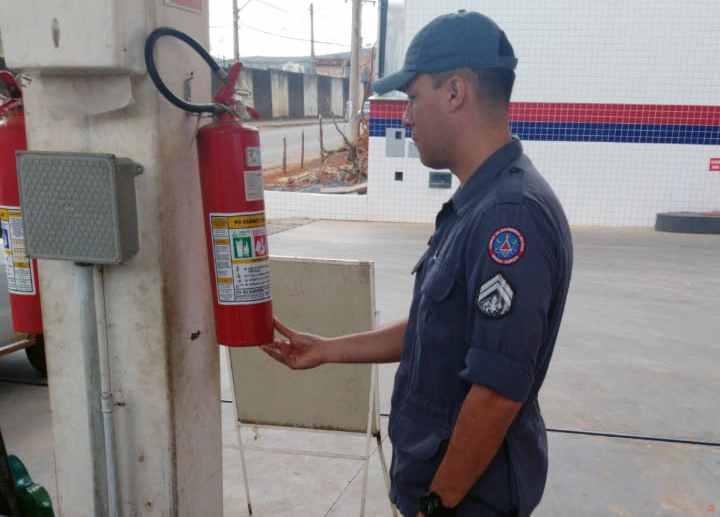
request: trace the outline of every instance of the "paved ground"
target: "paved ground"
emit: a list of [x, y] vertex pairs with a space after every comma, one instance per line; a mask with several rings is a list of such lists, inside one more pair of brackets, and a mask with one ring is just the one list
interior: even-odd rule
[[[575, 267], [565, 320], [541, 399], [549, 433], [551, 462], [546, 495], [535, 516], [632, 517], [720, 516], [720, 423], [718, 373], [720, 366], [720, 236], [668, 234], [644, 230], [574, 228]], [[362, 259], [375, 261], [377, 305], [381, 325], [405, 316], [409, 302], [412, 279], [408, 272], [423, 249], [431, 230], [430, 226], [374, 223], [280, 221], [269, 241], [272, 254]], [[262, 517], [291, 515], [304, 517], [356, 515], [359, 511], [362, 461], [305, 454], [251, 451], [246, 454], [255, 515]], [[33, 476], [55, 496], [47, 392], [21, 352], [0, 359], [0, 420], [8, 447], [26, 460]], [[365, 443], [362, 437], [287, 430], [245, 429], [244, 439], [259, 446], [361, 454]], [[248, 515], [231, 405], [223, 402], [225, 490], [225, 516]], [[371, 459], [366, 516], [390, 515], [377, 453]], [[381, 412], [387, 415], [394, 365], [381, 367]], [[229, 383], [223, 370], [223, 400], [230, 399]]]
[[[296, 120], [258, 121], [256, 125], [260, 131], [260, 138], [263, 168], [267, 169], [282, 166], [283, 148], [283, 138], [285, 138], [287, 154], [287, 165], [299, 164], [301, 159], [303, 140], [302, 134], [304, 133], [304, 158], [307, 162], [320, 157], [320, 125], [318, 119], [298, 119]], [[343, 138], [333, 124], [332, 120], [324, 119], [323, 124], [323, 148], [327, 151], [335, 150], [343, 144]], [[342, 120], [338, 120], [337, 124], [344, 133], [348, 135], [348, 125]]]

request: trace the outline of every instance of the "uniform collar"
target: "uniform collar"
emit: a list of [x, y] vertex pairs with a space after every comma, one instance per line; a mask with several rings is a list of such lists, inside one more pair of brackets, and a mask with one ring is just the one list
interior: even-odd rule
[[472, 201], [482, 192], [484, 191], [495, 176], [505, 169], [513, 162], [522, 155], [523, 150], [520, 140], [513, 136], [512, 140], [497, 150], [481, 164], [469, 178], [467, 182], [457, 190], [451, 199], [452, 204], [459, 215], [461, 215], [472, 205]]

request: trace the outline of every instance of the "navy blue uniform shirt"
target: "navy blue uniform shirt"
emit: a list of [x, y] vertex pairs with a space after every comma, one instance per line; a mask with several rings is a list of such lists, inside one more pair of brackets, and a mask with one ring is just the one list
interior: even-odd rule
[[521, 141], [514, 139], [489, 157], [441, 209], [428, 249], [416, 265], [414, 294], [393, 392], [389, 434], [394, 448], [391, 471], [393, 499], [405, 517], [416, 517], [421, 495], [429, 486], [440, 463], [464, 399], [473, 383], [482, 385], [523, 404], [495, 458], [459, 506], [457, 516], [528, 515], [541, 499], [547, 472], [547, 449], [546, 432], [536, 397], [548, 369], [565, 304], [572, 264], [572, 245], [567, 220], [554, 193], [522, 151]]

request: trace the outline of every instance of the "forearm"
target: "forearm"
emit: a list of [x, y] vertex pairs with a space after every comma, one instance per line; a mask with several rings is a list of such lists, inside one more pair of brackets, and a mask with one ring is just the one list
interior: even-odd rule
[[464, 401], [456, 423], [444, 458], [433, 479], [430, 490], [440, 496], [445, 506], [453, 507], [460, 503], [470, 489], [487, 468], [503, 442], [506, 433], [521, 404], [480, 385], [473, 385]]
[[403, 337], [407, 323], [407, 319], [394, 324], [372, 331], [326, 339], [323, 345], [324, 362], [329, 363], [383, 363], [399, 361], [402, 348]]

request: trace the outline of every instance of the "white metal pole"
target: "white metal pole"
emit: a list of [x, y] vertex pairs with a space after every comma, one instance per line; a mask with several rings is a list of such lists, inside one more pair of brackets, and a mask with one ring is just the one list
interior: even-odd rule
[[233, 54], [234, 58], [234, 62], [239, 61], [239, 12], [237, 4], [237, 0], [233, 0], [233, 38], [234, 52]]
[[351, 143], [356, 144], [357, 138], [357, 114], [359, 98], [359, 54], [361, 23], [361, 16], [362, 0], [352, 0], [352, 21], [351, 44], [350, 82], [349, 86], [350, 108], [351, 112], [348, 118], [350, 122], [350, 139]]
[[101, 385], [99, 378], [98, 363], [97, 326], [95, 311], [94, 286], [93, 273], [90, 266], [86, 264], [78, 264], [76, 275], [80, 308], [81, 306], [79, 326], [81, 345], [83, 349], [83, 369], [86, 379], [87, 415], [88, 419], [90, 444], [90, 459], [92, 463], [92, 487], [94, 511], [101, 515], [105, 514], [109, 505], [107, 486], [107, 473], [105, 457], [103, 453], [103, 419], [101, 415], [100, 401], [97, 395]]
[[226, 362], [231, 394], [231, 400], [233, 408], [234, 422], [239, 447], [241, 456], [241, 465], [247, 502], [248, 511], [250, 515], [253, 515], [251, 499], [249, 487], [248, 474], [245, 457], [245, 448], [243, 444], [242, 435], [241, 423], [238, 418], [235, 396], [234, 377], [233, 377], [230, 351], [230, 347], [225, 347], [225, 352]]
[[114, 401], [111, 387], [109, 347], [108, 342], [104, 287], [103, 270], [101, 265], [97, 265], [93, 270], [93, 276], [95, 308], [98, 342], [98, 352], [101, 390], [100, 399], [100, 405], [103, 418], [105, 459], [107, 468], [107, 482], [109, 513], [110, 517], [120, 517], [117, 481], [117, 471], [115, 455], [113, 420]]

